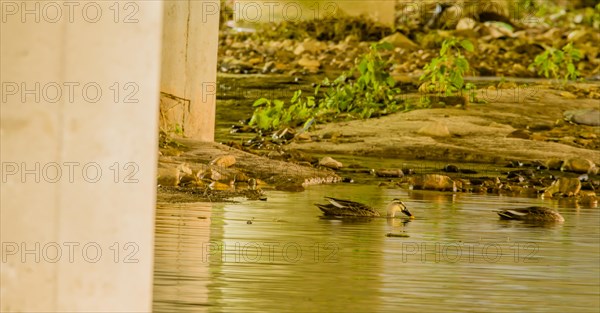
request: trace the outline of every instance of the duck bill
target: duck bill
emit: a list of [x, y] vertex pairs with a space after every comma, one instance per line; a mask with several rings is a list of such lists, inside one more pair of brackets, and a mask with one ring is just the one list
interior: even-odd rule
[[401, 211], [403, 212], [403, 213], [408, 216], [412, 219], [416, 218], [414, 216], [408, 209], [405, 209]]

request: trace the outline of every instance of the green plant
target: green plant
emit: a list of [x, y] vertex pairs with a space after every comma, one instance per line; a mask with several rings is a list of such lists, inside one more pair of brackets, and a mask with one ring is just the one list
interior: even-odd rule
[[181, 124], [177, 123], [176, 123], [171, 131], [175, 134], [179, 136], [183, 136], [184, 134], [183, 126]]
[[314, 95], [304, 97], [299, 89], [287, 103], [282, 100], [271, 100], [263, 98], [256, 100], [253, 105], [256, 108], [249, 124], [261, 130], [267, 131], [287, 127], [295, 127], [313, 119], [326, 119], [344, 114], [349, 117], [368, 118], [377, 115], [384, 115], [397, 111], [403, 107], [403, 101], [400, 96], [401, 90], [395, 86], [396, 82], [388, 73], [389, 63], [381, 57], [380, 51], [392, 49], [391, 45], [387, 43], [378, 43], [372, 45], [369, 52], [356, 60], [355, 66], [332, 81], [325, 79], [314, 89]]
[[300, 123], [308, 120], [316, 113], [314, 109], [316, 104], [314, 96], [302, 97], [302, 91], [298, 89], [290, 100], [290, 105], [286, 107], [284, 101], [280, 100], [271, 100], [264, 98], [257, 99], [253, 104], [256, 109], [248, 125], [255, 126], [261, 130], [273, 130], [282, 127], [290, 126], [295, 127]]
[[[464, 82], [464, 74], [470, 70], [470, 66], [467, 60], [463, 54], [463, 51], [473, 52], [473, 44], [468, 40], [459, 40], [455, 38], [450, 38], [443, 41], [439, 52], [439, 56], [431, 60], [424, 68], [424, 72], [419, 79], [424, 82], [419, 89], [421, 92], [430, 93], [437, 93], [449, 96], [456, 93], [462, 94], [463, 90], [470, 90], [474, 89], [474, 85]], [[429, 102], [429, 97], [424, 97], [421, 101]]]
[[546, 48], [545, 51], [536, 56], [533, 62], [529, 66], [530, 69], [536, 69], [538, 74], [548, 78], [552, 77], [553, 78], [558, 79], [562, 77], [565, 81], [570, 80], [576, 80], [579, 76], [579, 74], [574, 63], [578, 61], [583, 57], [580, 51], [572, 46], [572, 42], [567, 44], [560, 49], [558, 49], [551, 47]]
[[[368, 118], [375, 114], [380, 115], [384, 115], [397, 111], [402, 101], [399, 96], [401, 93], [401, 89], [395, 87], [396, 83], [394, 79], [388, 74], [389, 63], [383, 60], [379, 52], [383, 50], [389, 50], [393, 48], [391, 44], [387, 43], [377, 43], [372, 45], [370, 51], [361, 57], [356, 66], [347, 73], [344, 73], [331, 83], [326, 78], [321, 85], [327, 88], [323, 101], [322, 106], [334, 114], [343, 113], [349, 113], [352, 115], [356, 115], [361, 118]], [[351, 81], [352, 77], [357, 77], [355, 81]]]

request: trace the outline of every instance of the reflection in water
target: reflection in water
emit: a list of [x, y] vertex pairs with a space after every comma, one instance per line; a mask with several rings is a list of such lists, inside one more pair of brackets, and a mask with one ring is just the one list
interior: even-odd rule
[[203, 258], [203, 242], [207, 242], [210, 237], [211, 226], [211, 205], [203, 203], [184, 204], [180, 203], [174, 204], [158, 203], [157, 208], [155, 234], [154, 311], [159, 312], [173, 311], [174, 306], [177, 311], [187, 311], [194, 312], [209, 303], [208, 294], [208, 285], [210, 281], [209, 264]]
[[[274, 312], [292, 311], [355, 312], [389, 311], [394, 312], [486, 311], [499, 312], [557, 312], [562, 311], [597, 312], [600, 305], [600, 269], [597, 262], [600, 252], [600, 214], [598, 209], [567, 207], [555, 200], [534, 199], [382, 189], [369, 186], [331, 185], [313, 187], [302, 193], [271, 192], [267, 202], [245, 202], [237, 204], [159, 204], [157, 211], [155, 286], [155, 311]], [[382, 212], [392, 198], [401, 197], [415, 216], [416, 220], [373, 218], [368, 220], [346, 219], [325, 219], [313, 204], [322, 200], [325, 195], [368, 203]], [[567, 221], [563, 224], [545, 227], [514, 221], [500, 221], [493, 209], [522, 206], [542, 205], [558, 209]], [[406, 233], [410, 238], [386, 237], [387, 233]]]

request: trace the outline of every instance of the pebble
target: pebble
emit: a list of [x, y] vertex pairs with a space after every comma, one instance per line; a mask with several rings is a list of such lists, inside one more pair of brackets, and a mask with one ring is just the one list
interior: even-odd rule
[[375, 170], [375, 175], [378, 177], [391, 177], [400, 178], [404, 176], [404, 174], [402, 170], [400, 169], [379, 169]]
[[210, 164], [213, 165], [220, 167], [227, 168], [235, 164], [236, 160], [235, 156], [231, 155], [223, 155], [214, 159]]
[[325, 167], [330, 168], [335, 170], [339, 169], [343, 167], [343, 164], [340, 162], [328, 156], [325, 157], [324, 157], [319, 161], [319, 165]]
[[550, 123], [535, 123], [528, 126], [529, 130], [533, 131], [537, 131], [550, 130], [555, 127], [554, 126], [554, 125]]
[[453, 173], [458, 173], [460, 171], [458, 167], [454, 165], [448, 164], [442, 169], [446, 172]]

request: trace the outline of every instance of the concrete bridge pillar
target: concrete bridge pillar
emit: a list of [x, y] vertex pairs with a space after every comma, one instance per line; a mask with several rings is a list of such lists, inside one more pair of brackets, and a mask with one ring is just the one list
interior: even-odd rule
[[219, 12], [220, 2], [216, 0], [184, 0], [182, 1], [165, 1], [163, 32], [160, 116], [162, 129], [168, 132], [173, 132], [203, 141], [214, 141], [216, 94], [216, 71], [218, 42]]
[[0, 310], [14, 312], [147, 312], [151, 310], [152, 292], [154, 214], [155, 208], [158, 108], [163, 1], [5, 1], [0, 2], [0, 74], [1, 79], [0, 128], [1, 227]]

